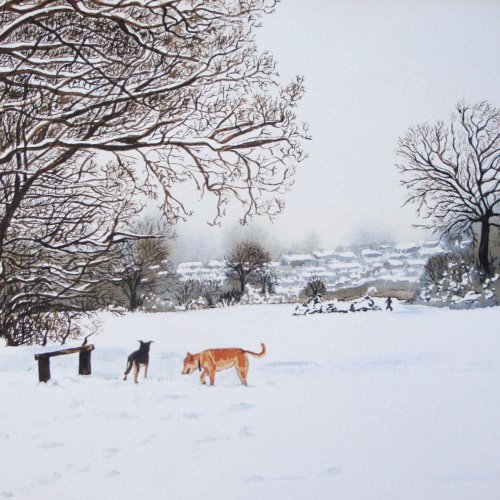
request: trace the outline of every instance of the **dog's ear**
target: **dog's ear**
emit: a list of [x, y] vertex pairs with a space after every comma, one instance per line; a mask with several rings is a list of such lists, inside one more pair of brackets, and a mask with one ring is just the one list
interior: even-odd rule
[[187, 356], [187, 358], [191, 358], [192, 356], [190, 352], [187, 352], [186, 358]]

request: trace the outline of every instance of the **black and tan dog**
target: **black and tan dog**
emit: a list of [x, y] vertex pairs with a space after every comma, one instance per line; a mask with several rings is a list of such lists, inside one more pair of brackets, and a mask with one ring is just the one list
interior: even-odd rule
[[129, 355], [127, 363], [126, 370], [124, 373], [124, 381], [126, 381], [128, 375], [133, 368], [134, 370], [134, 382], [138, 384], [138, 375], [141, 364], [144, 366], [144, 378], [147, 378], [148, 367], [149, 363], [149, 355], [150, 345], [154, 341], [148, 341], [146, 342], [139, 340], [140, 346], [139, 350], [135, 351]]

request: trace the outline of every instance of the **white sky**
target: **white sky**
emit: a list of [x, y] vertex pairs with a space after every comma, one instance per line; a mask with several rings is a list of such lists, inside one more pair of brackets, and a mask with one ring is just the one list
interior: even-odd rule
[[316, 239], [323, 248], [363, 241], [421, 239], [425, 234], [410, 227], [417, 220], [412, 206], [402, 208], [404, 196], [395, 167], [397, 139], [410, 126], [427, 121], [447, 120], [459, 100], [471, 103], [486, 100], [495, 105], [500, 105], [500, 2], [496, 0], [411, 0], [403, 1], [379, 0], [283, 0], [274, 14], [266, 18], [258, 38], [261, 50], [268, 49], [276, 56], [283, 84], [299, 73], [305, 77], [306, 93], [298, 111], [300, 119], [309, 123], [313, 140], [305, 145], [310, 157], [298, 167], [293, 191], [287, 194], [285, 212], [272, 224], [262, 217], [243, 232], [236, 227], [237, 216], [226, 218], [220, 230], [205, 226], [206, 214], [201, 210], [188, 222], [178, 227], [178, 248], [187, 259], [209, 251], [223, 254], [232, 237], [262, 231], [269, 241], [282, 248], [300, 249], [300, 242]]

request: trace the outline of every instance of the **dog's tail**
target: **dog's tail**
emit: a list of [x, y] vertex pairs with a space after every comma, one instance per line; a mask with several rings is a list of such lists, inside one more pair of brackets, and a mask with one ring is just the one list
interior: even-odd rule
[[244, 352], [249, 354], [257, 358], [263, 357], [266, 353], [266, 347], [264, 343], [261, 343], [262, 349], [263, 350], [259, 353], [257, 353], [250, 351], [245, 350]]

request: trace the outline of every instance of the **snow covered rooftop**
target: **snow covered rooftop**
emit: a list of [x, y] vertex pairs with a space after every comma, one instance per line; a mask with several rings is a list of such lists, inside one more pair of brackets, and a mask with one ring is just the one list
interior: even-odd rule
[[371, 249], [366, 249], [362, 250], [361, 254], [363, 257], [364, 258], [378, 258], [382, 256], [382, 253], [378, 251]]
[[400, 243], [395, 245], [394, 248], [402, 252], [415, 252], [419, 250], [420, 246], [420, 245], [414, 242], [409, 242], [405, 243]]
[[410, 266], [425, 266], [426, 262], [426, 260], [424, 259], [418, 259], [414, 258], [412, 259], [408, 259], [407, 261]]
[[400, 253], [390, 253], [392, 254], [388, 254], [387, 257], [388, 259], [405, 260], [407, 259], [407, 255]]
[[282, 261], [290, 264], [304, 262], [311, 261], [315, 261], [314, 257], [310, 254], [289, 254], [281, 256]]
[[313, 252], [313, 256], [317, 259], [325, 259], [334, 257], [335, 253], [334, 251], [326, 251], [321, 250]]
[[424, 256], [429, 256], [434, 255], [440, 253], [445, 253], [446, 251], [445, 249], [440, 246], [435, 246], [437, 247], [421, 247], [418, 252], [419, 255]]
[[347, 252], [340, 252], [335, 254], [335, 258], [337, 259], [344, 260], [352, 260], [356, 259], [356, 254], [350, 251], [345, 251]]
[[328, 263], [328, 268], [332, 270], [349, 270], [360, 269], [361, 265], [357, 262], [332, 262]]
[[212, 268], [221, 268], [225, 267], [225, 262], [221, 260], [211, 260], [207, 263], [207, 267]]
[[404, 262], [403, 262], [399, 259], [388, 259], [387, 262], [391, 267], [402, 267], [404, 266]]
[[439, 240], [433, 240], [429, 241], [424, 241], [421, 246], [427, 248], [431, 248], [436, 247], [440, 244]]
[[199, 261], [193, 261], [191, 262], [183, 262], [178, 265], [177, 268], [179, 271], [184, 270], [190, 269], [201, 268], [203, 267], [203, 262]]

